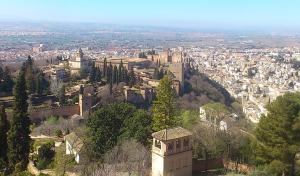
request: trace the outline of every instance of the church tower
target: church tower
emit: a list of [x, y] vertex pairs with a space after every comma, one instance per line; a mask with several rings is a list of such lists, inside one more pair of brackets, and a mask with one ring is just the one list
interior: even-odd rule
[[76, 61], [80, 61], [78, 62], [82, 61], [83, 57], [83, 55], [84, 55], [82, 50], [80, 47], [76, 54]]
[[180, 127], [175, 128], [162, 130], [152, 134], [153, 139], [152, 152], [152, 176], [192, 176], [192, 148], [191, 139], [192, 133], [185, 129]]

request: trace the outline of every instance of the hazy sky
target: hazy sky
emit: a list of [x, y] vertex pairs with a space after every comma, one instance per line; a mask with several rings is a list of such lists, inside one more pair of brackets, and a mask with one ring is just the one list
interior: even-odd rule
[[300, 0], [0, 0], [0, 20], [11, 21], [19, 20], [24, 21], [28, 20], [39, 21], [68, 22], [93, 22], [119, 24], [128, 24], [178, 27], [212, 29], [224, 28], [225, 29], [266, 29], [291, 29], [293, 30], [300, 29]]

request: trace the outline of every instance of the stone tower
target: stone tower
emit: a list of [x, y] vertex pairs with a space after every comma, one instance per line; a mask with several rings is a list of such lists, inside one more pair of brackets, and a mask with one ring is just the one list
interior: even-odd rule
[[76, 61], [81, 61], [83, 59], [83, 55], [84, 55], [82, 50], [80, 47], [76, 54]]
[[80, 112], [80, 116], [85, 117], [87, 117], [89, 115], [91, 107], [92, 107], [92, 96], [89, 94], [85, 95], [84, 92], [84, 88], [81, 84], [79, 92], [79, 104]]
[[180, 127], [175, 128], [162, 130], [152, 134], [153, 139], [152, 152], [152, 176], [192, 176], [192, 148], [191, 139], [192, 133], [185, 129]]

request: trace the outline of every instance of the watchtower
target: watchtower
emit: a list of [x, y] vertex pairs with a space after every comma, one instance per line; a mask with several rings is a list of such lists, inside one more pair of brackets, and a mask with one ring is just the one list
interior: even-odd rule
[[185, 129], [180, 127], [170, 129], [166, 129], [156, 132], [152, 134], [153, 139], [152, 152], [152, 176], [192, 176], [192, 148], [191, 139], [192, 133]]

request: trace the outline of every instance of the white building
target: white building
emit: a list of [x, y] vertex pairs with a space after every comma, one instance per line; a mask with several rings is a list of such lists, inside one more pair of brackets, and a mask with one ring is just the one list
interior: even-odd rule
[[66, 154], [69, 155], [74, 155], [76, 163], [79, 163], [81, 159], [81, 155], [80, 154], [81, 150], [83, 147], [83, 141], [73, 132], [69, 134], [64, 137], [65, 142], [66, 146]]

